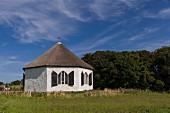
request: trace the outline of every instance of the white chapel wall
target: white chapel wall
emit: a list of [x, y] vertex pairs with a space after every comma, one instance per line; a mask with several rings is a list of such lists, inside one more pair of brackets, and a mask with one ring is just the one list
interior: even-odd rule
[[26, 69], [25, 72], [25, 84], [24, 91], [40, 92], [46, 92], [47, 90], [47, 83], [46, 68], [44, 67], [39, 67], [41, 68], [36, 68]]
[[[79, 75], [78, 73], [79, 77], [79, 84], [80, 88], [79, 86], [79, 91], [90, 90], [94, 89], [93, 88], [93, 71], [88, 69], [80, 68], [79, 69]], [[92, 85], [90, 86], [89, 84], [85, 84], [81, 86], [81, 75], [82, 71], [83, 73], [87, 73], [89, 75], [91, 72], [92, 74]]]
[[[47, 70], [47, 90], [48, 92], [57, 91], [80, 91], [87, 90], [91, 90], [93, 89], [93, 85], [89, 86], [89, 84], [84, 84], [82, 87], [81, 84], [81, 73], [83, 72], [87, 72], [89, 74], [93, 72], [92, 70], [82, 68], [72, 67], [56, 67], [58, 68], [52, 67], [48, 67]], [[57, 73], [58, 74], [63, 71], [64, 71], [68, 74], [73, 71], [74, 71], [74, 85], [72, 86], [66, 85], [68, 84], [59, 84], [56, 86], [52, 87], [51, 84], [51, 74], [53, 71]]]

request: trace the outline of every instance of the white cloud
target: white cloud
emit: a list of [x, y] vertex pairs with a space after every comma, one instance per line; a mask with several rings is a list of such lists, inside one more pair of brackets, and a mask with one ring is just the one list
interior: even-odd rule
[[7, 58], [7, 59], [12, 60], [16, 60], [17, 58], [17, 56], [10, 56], [8, 57]]
[[[62, 36], [64, 37], [69, 34], [73, 33], [75, 30], [75, 26], [74, 28], [73, 22], [70, 22], [69, 19], [59, 13], [62, 9], [60, 11], [55, 7], [50, 7], [50, 4], [44, 0], [16, 0], [12, 1], [10, 0], [0, 1], [0, 24], [7, 25], [13, 28], [13, 30], [15, 33], [13, 36], [23, 43], [30, 43], [43, 40], [56, 40], [55, 38], [58, 36]], [[55, 3], [54, 1], [54, 5], [58, 5]]]
[[170, 8], [168, 8], [160, 10], [156, 13], [155, 13], [148, 11], [144, 12], [143, 15], [145, 18], [149, 18], [160, 19], [170, 19]]
[[141, 3], [142, 2], [135, 0], [120, 0], [120, 1], [129, 7], [132, 7], [130, 8], [138, 6], [140, 2]]
[[0, 46], [4, 48], [5, 47], [9, 44], [7, 42], [3, 42], [3, 44], [2, 42]]
[[99, 47], [103, 45], [107, 45], [107, 43], [110, 43], [108, 42], [114, 39], [119, 37], [117, 36], [120, 36], [123, 32], [114, 33], [109, 35], [106, 35], [105, 33], [106, 33], [110, 30], [106, 30], [105, 32], [103, 35], [103, 33], [99, 34], [98, 37], [95, 37], [97, 38], [89, 41], [89, 40], [87, 41], [86, 39], [86, 42], [82, 41], [84, 42], [79, 44], [81, 45], [78, 45], [75, 47], [71, 49], [75, 52], [73, 53], [78, 53], [79, 56], [83, 55], [82, 54], [95, 51], [96, 49], [99, 50], [98, 46]]
[[[165, 40], [163, 37], [163, 39], [151, 41], [149, 42], [145, 42], [138, 45], [138, 47], [146, 50], [153, 51], [157, 49], [162, 47], [163, 46], [170, 46], [170, 40]], [[160, 42], [161, 42], [161, 43], [160, 44]]]
[[86, 39], [81, 42], [77, 45], [75, 45], [71, 47], [70, 47], [73, 52], [80, 56], [86, 53], [93, 52], [97, 50], [100, 50], [100, 46], [102, 46], [106, 45], [112, 41], [112, 40], [116, 38], [120, 38], [122, 37], [118, 37], [126, 31], [122, 31], [114, 32], [118, 27], [123, 26], [128, 22], [124, 20], [122, 21], [120, 21], [112, 25], [111, 25], [107, 28], [106, 28], [100, 32], [99, 30], [99, 34], [97, 34], [91, 38], [86, 40]]
[[104, 20], [105, 20], [113, 16], [119, 16], [123, 13], [122, 9], [123, 7], [121, 8], [117, 3], [115, 0], [114, 1], [110, 1], [106, 0], [106, 1], [99, 0], [95, 0], [93, 4], [91, 4], [91, 11], [96, 14], [99, 18], [99, 19]]
[[1, 61], [0, 67], [5, 66], [12, 65], [16, 65], [22, 63], [20, 61], [16, 61], [8, 60], [4, 60], [6, 61]]
[[138, 34], [127, 39], [126, 41], [134, 41], [146, 38], [147, 35], [148, 37], [148, 35], [153, 33], [159, 30], [161, 28], [145, 28], [144, 31], [143, 31]]
[[102, 45], [104, 45], [109, 41], [115, 37], [109, 36], [106, 37], [101, 37], [101, 38], [94, 41], [95, 42], [90, 42], [90, 45], [83, 49], [87, 50], [90, 50]]
[[[103, 0], [105, 1], [99, 0], [88, 0], [84, 1], [76, 0], [49, 0], [51, 1], [43, 0], [2, 0], [0, 3], [0, 24], [7, 25], [13, 28], [14, 33], [13, 36], [21, 42], [24, 43], [31, 43], [43, 40], [49, 40], [53, 41], [56, 40], [56, 37], [61, 36], [65, 38], [67, 38], [70, 34], [74, 34], [78, 31], [79, 23], [77, 22], [86, 22], [98, 20], [103, 20], [112, 21], [118, 17], [119, 17], [125, 14], [129, 9], [134, 10], [140, 6], [146, 0], [142, 1], [134, 0]], [[162, 12], [166, 14], [166, 11]]]
[[[82, 2], [77, 2], [79, 1], [73, 3], [73, 1], [71, 0], [64, 0], [66, 1], [61, 0], [57, 0], [56, 3], [57, 4], [53, 7], [55, 7], [62, 13], [66, 16], [70, 18], [72, 18], [79, 21], [84, 22], [88, 21], [90, 18], [86, 17], [83, 15], [83, 11], [81, 10], [86, 10], [80, 6], [85, 4], [79, 4]], [[54, 4], [53, 2], [52, 4]]]
[[15, 66], [20, 65], [18, 66], [25, 64], [23, 62], [18, 60], [16, 56], [11, 56], [5, 57], [1, 56], [0, 59], [0, 67], [8, 66], [15, 65]]
[[136, 0], [95, 0], [93, 1], [95, 2], [90, 5], [91, 9], [91, 11], [97, 15], [100, 20], [106, 20], [112, 18], [119, 17], [123, 15], [127, 12], [128, 9], [132, 9], [135, 10], [135, 8], [140, 7], [138, 6], [146, 0], [142, 1]]
[[22, 67], [27, 63], [21, 60], [20, 59], [19, 57], [15, 56], [0, 56], [0, 80], [5, 82], [9, 82], [15, 80], [22, 79], [22, 74], [23, 76], [22, 72], [23, 74]]
[[19, 78], [24, 76], [23, 75], [22, 73], [16, 73], [18, 72], [14, 73], [4, 73], [0, 74], [0, 78], [11, 78], [16, 77], [17, 80], [21, 79]]

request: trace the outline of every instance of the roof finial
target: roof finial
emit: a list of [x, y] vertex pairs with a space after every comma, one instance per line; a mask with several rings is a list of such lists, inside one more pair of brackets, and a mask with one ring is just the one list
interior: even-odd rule
[[58, 37], [58, 43], [56, 44], [61, 44], [61, 37]]

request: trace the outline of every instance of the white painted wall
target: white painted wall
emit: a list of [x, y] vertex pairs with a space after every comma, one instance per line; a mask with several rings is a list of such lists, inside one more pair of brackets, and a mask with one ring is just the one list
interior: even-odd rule
[[[42, 68], [38, 68], [26, 69], [25, 72], [25, 86], [24, 91], [41, 92], [45, 92], [62, 91], [75, 91], [92, 90], [93, 88], [93, 71], [88, 69], [73, 67], [56, 67], [58, 68], [52, 67], [40, 67]], [[58, 84], [57, 86], [53, 87], [51, 85], [51, 73], [54, 71], [58, 74], [63, 71], [64, 71], [68, 74], [73, 71], [74, 71], [74, 85], [72, 86], [70, 86], [66, 84]], [[81, 75], [82, 71], [83, 73], [87, 72], [88, 76], [91, 72], [92, 74], [92, 84], [91, 86], [88, 84], [83, 84], [85, 85], [81, 86]]]
[[26, 69], [25, 72], [25, 84], [24, 91], [39, 92], [46, 92], [47, 90], [47, 79], [46, 68], [44, 67], [40, 67], [42, 68], [38, 68]]
[[[78, 81], [79, 85], [79, 91], [90, 90], [94, 89], [93, 88], [93, 71], [88, 69], [80, 68], [79, 69], [79, 74], [78, 72], [79, 78], [79, 83]], [[88, 84], [83, 84], [85, 85], [81, 86], [81, 75], [82, 71], [84, 74], [85, 72], [89, 75], [91, 72], [92, 74], [92, 85], [91, 86]]]
[[[89, 86], [89, 84], [84, 84], [86, 85], [81, 86], [81, 75], [82, 71], [85, 72], [89, 73], [87, 74], [93, 73], [93, 71], [88, 69], [73, 67], [60, 67], [56, 68], [52, 67], [48, 67], [47, 70], [47, 90], [48, 92], [57, 91], [80, 91], [87, 90], [91, 90], [93, 89], [93, 85]], [[58, 74], [63, 71], [64, 71], [68, 74], [73, 71], [74, 71], [74, 85], [72, 86], [66, 85], [68, 84], [58, 84], [57, 86], [53, 87], [51, 87], [51, 73], [54, 71]], [[93, 79], [93, 76], [92, 77]]]

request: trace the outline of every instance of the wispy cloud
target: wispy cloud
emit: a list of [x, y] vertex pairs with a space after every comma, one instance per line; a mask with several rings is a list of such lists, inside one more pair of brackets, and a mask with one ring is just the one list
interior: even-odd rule
[[167, 9], [162, 9], [160, 10], [156, 13], [151, 12], [149, 11], [145, 11], [143, 14], [144, 17], [147, 18], [161, 19], [170, 19], [170, 8], [165, 8]]
[[[73, 24], [65, 17], [61, 14], [59, 13], [63, 10], [62, 9], [60, 10], [55, 7], [50, 7], [50, 4], [47, 3], [43, 0], [17, 0], [12, 1], [10, 0], [0, 1], [0, 24], [5, 24], [13, 28], [14, 33], [16, 34], [12, 35], [21, 42], [24, 43], [30, 43], [43, 40], [56, 40], [55, 37], [58, 36], [63, 36], [63, 37], [75, 31], [75, 28]], [[68, 12], [67, 14], [73, 15], [75, 13]], [[55, 2], [53, 3], [57, 5]]]
[[146, 36], [148, 36], [150, 34], [155, 32], [159, 30], [161, 28], [157, 28], [153, 27], [155, 28], [145, 28], [144, 31], [141, 32], [136, 35], [126, 39], [126, 41], [134, 41], [146, 38]]
[[106, 34], [100, 35], [101, 34], [97, 35], [100, 37], [98, 37], [94, 40], [89, 41], [86, 43], [81, 43], [78, 48], [76, 47], [72, 49], [72, 50], [80, 56], [85, 53], [94, 52], [92, 51], [99, 50], [99, 47], [105, 45], [107, 45], [109, 42], [110, 41], [114, 39], [119, 37], [123, 32], [117, 32], [119, 33], [114, 33], [107, 36]]
[[1, 56], [0, 59], [0, 67], [7, 66], [15, 65], [15, 66], [19, 65], [23, 65], [24, 63], [23, 62], [18, 60], [16, 56], [12, 56], [6, 57]]
[[[145, 42], [138, 45], [138, 48], [146, 50], [153, 51], [159, 48], [162, 48], [160, 47], [167, 45], [165, 46], [170, 46], [170, 40], [167, 39], [169, 38], [161, 38], [163, 39], [155, 40], [154, 40], [150, 42]], [[165, 41], [165, 39], [166, 39], [166, 40]], [[160, 44], [160, 42], [161, 42], [161, 43]]]
[[139, 7], [139, 5], [143, 3], [145, 0], [144, 1], [134, 0], [102, 0], [104, 1], [100, 0], [94, 0], [94, 4], [93, 2], [90, 6], [91, 6], [91, 11], [96, 14], [99, 18], [97, 19], [106, 20], [114, 17], [119, 17], [123, 15], [127, 12], [127, 10], [131, 9], [135, 10], [135, 8]]
[[[21, 77], [24, 76], [20, 73], [4, 73], [0, 75], [1, 77], [0, 78], [4, 78], [2, 77], [8, 78], [17, 77]], [[20, 78], [18, 78], [18, 79], [19, 79]]]
[[[85, 10], [85, 7], [80, 7], [84, 5], [85, 4], [80, 4], [83, 2], [75, 2], [74, 5], [72, 0], [67, 0], [65, 1], [61, 0], [57, 0], [56, 3], [56, 4], [55, 6], [53, 2], [51, 5], [53, 5], [55, 7], [62, 13], [69, 18], [72, 18], [79, 21], [84, 22], [88, 21], [90, 19], [89, 17], [85, 17], [83, 14], [83, 11], [81, 10]], [[88, 8], [87, 6], [86, 8]]]
[[114, 36], [107, 36], [105, 37], [101, 37], [101, 38], [94, 41], [95, 42], [90, 42], [89, 45], [88, 45], [84, 48], [81, 49], [88, 50], [93, 49], [102, 45], [104, 45], [109, 41], [114, 38], [116, 37]]
[[4, 42], [0, 44], [0, 46], [4, 48], [5, 47], [9, 44], [6, 42]]
[[56, 40], [56, 36], [61, 36], [65, 38], [71, 34], [75, 33], [77, 30], [78, 22], [87, 22], [97, 20], [115, 19], [115, 17], [119, 17], [127, 12], [126, 11], [126, 10], [135, 8], [139, 6], [142, 2], [137, 0], [104, 0], [106, 1], [98, 0], [88, 0], [84, 1], [74, 0], [49, 0], [51, 1], [43, 0], [12, 0], [14, 1], [8, 0], [4, 0], [0, 2], [0, 24], [4, 24], [9, 26], [14, 29], [13, 30], [14, 34], [12, 35], [21, 42], [24, 43], [31, 43], [43, 40]]
[[0, 56], [0, 80], [4, 82], [10, 82], [14, 80], [18, 80], [22, 79], [22, 72], [23, 74], [22, 69], [23, 65], [27, 64], [25, 62], [25, 61], [20, 60], [20, 57], [16, 56], [12, 55], [14, 56]]
[[136, 7], [137, 6], [139, 2], [135, 0], [120, 0], [120, 1], [129, 7], [134, 7], [135, 6]]

